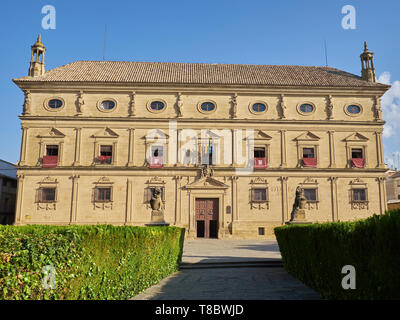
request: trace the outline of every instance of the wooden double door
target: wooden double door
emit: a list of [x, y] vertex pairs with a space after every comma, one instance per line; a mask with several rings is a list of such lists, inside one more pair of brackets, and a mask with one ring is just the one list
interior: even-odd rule
[[196, 220], [197, 238], [218, 238], [218, 226], [219, 204], [219, 199], [213, 198], [196, 198], [195, 206], [196, 210]]

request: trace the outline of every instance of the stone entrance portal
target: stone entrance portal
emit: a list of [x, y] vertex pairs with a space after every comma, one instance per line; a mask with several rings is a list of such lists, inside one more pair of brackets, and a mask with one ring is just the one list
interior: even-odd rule
[[195, 206], [196, 212], [196, 234], [198, 238], [218, 238], [218, 225], [219, 203], [219, 198], [196, 198]]

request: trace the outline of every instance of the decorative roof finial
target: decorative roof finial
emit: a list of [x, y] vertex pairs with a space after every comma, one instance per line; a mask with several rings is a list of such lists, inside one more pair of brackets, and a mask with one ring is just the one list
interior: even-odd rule
[[37, 39], [37, 40], [31, 48], [32, 52], [31, 53], [31, 60], [28, 75], [33, 77], [41, 75], [43, 75], [45, 72], [44, 56], [46, 49], [41, 41], [41, 35], [39, 32]]

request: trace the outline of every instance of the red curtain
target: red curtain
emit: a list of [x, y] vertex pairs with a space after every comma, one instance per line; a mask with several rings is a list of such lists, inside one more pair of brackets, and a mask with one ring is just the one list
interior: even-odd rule
[[353, 158], [352, 161], [352, 165], [355, 167], [360, 168], [364, 168], [365, 166], [365, 159], [361, 158]]
[[303, 166], [306, 167], [316, 167], [317, 165], [317, 158], [303, 158]]
[[42, 167], [57, 167], [58, 161], [58, 156], [50, 156], [44, 155], [42, 161]]
[[254, 167], [257, 168], [267, 168], [267, 165], [266, 158], [260, 158], [256, 157], [255, 159], [254, 157]]

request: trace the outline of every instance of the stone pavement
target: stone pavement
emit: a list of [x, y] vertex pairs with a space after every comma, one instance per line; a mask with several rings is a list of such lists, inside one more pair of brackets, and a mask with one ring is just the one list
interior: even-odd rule
[[273, 240], [229, 240], [207, 239], [197, 239], [195, 240], [185, 240], [182, 261], [184, 263], [234, 262], [245, 261], [254, 261], [281, 260], [281, 256], [277, 242]]
[[[322, 299], [318, 294], [287, 273], [281, 266], [279, 248], [276, 241], [199, 239], [197, 240], [185, 240], [182, 263], [185, 267], [131, 299], [133, 300], [271, 300], [283, 300]], [[260, 266], [264, 263], [267, 265], [273, 263], [270, 267]]]

